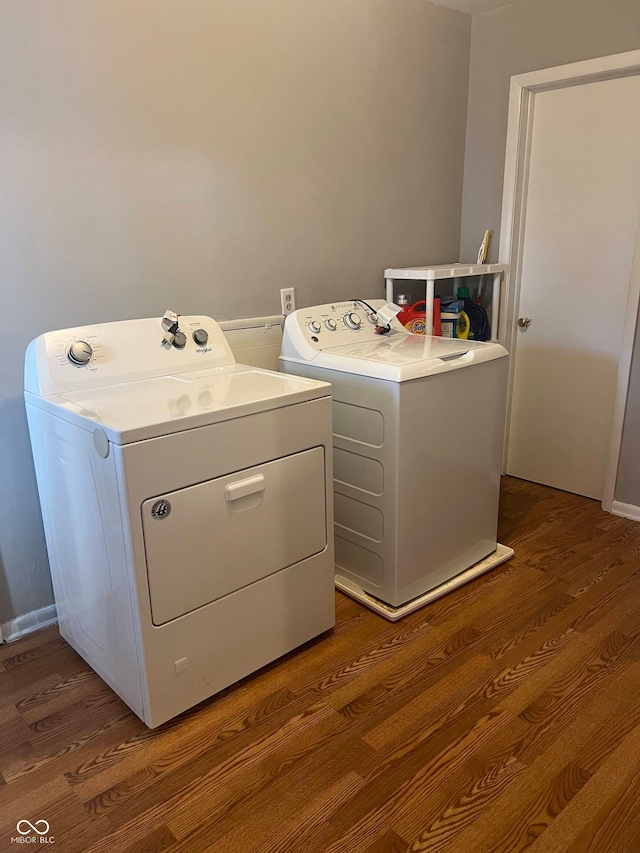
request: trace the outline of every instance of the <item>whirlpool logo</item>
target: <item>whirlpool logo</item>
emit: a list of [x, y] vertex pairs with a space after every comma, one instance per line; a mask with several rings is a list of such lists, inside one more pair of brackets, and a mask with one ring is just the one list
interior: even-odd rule
[[11, 843], [26, 844], [51, 844], [55, 843], [54, 837], [49, 835], [50, 829], [50, 823], [44, 819], [37, 820], [33, 823], [25, 818], [17, 822], [16, 828], [18, 835], [11, 838]]

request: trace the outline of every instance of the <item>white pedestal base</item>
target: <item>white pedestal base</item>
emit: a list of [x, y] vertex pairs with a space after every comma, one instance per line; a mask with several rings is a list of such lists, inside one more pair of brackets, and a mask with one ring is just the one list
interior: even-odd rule
[[513, 549], [498, 543], [495, 551], [484, 559], [437, 587], [399, 607], [394, 607], [378, 599], [366, 592], [354, 582], [336, 574], [335, 579], [336, 588], [363, 604], [390, 621], [395, 622], [435, 600], [450, 592], [509, 559], [514, 553]]

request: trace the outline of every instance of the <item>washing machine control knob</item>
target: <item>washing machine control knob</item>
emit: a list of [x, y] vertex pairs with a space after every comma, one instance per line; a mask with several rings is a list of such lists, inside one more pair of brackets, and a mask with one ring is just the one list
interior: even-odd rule
[[174, 337], [173, 342], [173, 346], [177, 348], [184, 348], [186, 344], [187, 340], [186, 335], [180, 331], [176, 331]]
[[354, 312], [349, 312], [344, 315], [344, 322], [347, 327], [351, 329], [359, 329], [361, 325], [361, 319], [359, 315]]
[[325, 327], [330, 331], [335, 331], [337, 328], [337, 324], [335, 320], [330, 318], [330, 319], [325, 320]]
[[310, 321], [308, 325], [310, 330], [313, 334], [318, 334], [321, 330], [321, 325], [319, 321]]
[[208, 343], [209, 336], [207, 331], [203, 329], [198, 329], [193, 332], [193, 339], [195, 343], [199, 346], [204, 346]]
[[70, 345], [67, 354], [69, 361], [76, 365], [86, 365], [91, 359], [93, 352], [91, 345], [85, 341], [76, 341]]

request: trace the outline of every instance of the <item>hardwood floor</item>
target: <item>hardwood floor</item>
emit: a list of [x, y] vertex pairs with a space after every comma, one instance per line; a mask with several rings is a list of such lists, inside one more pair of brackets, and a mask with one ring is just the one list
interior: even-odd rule
[[338, 593], [336, 629], [153, 732], [147, 729], [51, 628], [0, 648], [0, 851], [15, 850], [16, 822], [47, 820], [58, 851], [86, 853], [139, 853], [143, 851], [251, 853], [385, 853], [409, 851], [447, 851], [451, 853], [579, 851], [635, 853], [640, 844], [640, 524], [603, 513], [596, 502], [519, 480], [504, 480], [499, 539], [516, 550], [512, 560], [394, 625]]

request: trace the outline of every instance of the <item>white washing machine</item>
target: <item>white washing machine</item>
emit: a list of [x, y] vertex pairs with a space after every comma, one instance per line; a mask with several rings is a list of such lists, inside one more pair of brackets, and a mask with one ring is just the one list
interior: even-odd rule
[[330, 385], [236, 364], [220, 327], [210, 317], [184, 317], [173, 345], [164, 343], [159, 319], [136, 320], [63, 330], [42, 335], [30, 344], [26, 355], [25, 398], [61, 634], [148, 726], [155, 727], [334, 626], [331, 476], [331, 400]]
[[332, 383], [333, 406], [335, 551], [337, 587], [394, 621], [507, 559], [514, 551], [497, 543], [497, 521], [506, 401], [508, 353], [501, 345], [410, 334], [394, 318], [389, 334], [376, 333], [376, 312], [385, 304], [382, 299], [321, 305], [296, 311], [286, 318], [280, 362], [281, 371]]

